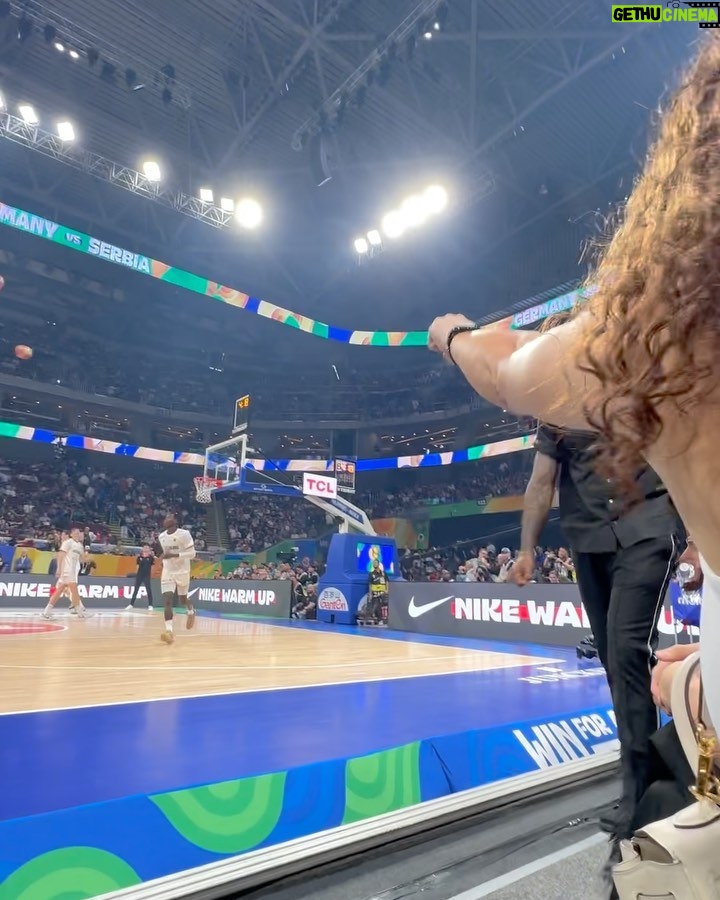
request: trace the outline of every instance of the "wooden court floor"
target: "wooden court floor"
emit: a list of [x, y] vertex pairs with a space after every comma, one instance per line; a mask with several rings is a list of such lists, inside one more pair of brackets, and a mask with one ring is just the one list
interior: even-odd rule
[[0, 714], [104, 705], [142, 701], [398, 679], [469, 672], [480, 672], [551, 663], [549, 658], [473, 649], [334, 633], [324, 629], [298, 629], [241, 620], [198, 616], [194, 630], [186, 632], [184, 615], [176, 617], [174, 645], [161, 643], [162, 614], [143, 612], [98, 612], [81, 622], [61, 611], [52, 623], [46, 623], [36, 611], [0, 612]]

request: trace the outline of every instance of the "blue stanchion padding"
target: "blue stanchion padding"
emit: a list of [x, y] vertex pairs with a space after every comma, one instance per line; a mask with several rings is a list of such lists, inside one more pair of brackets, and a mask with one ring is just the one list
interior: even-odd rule
[[687, 592], [683, 591], [678, 583], [674, 581], [670, 585], [670, 596], [673, 613], [676, 620], [688, 626], [695, 627], [699, 627], [700, 623], [701, 599], [701, 592]]
[[331, 540], [328, 552], [325, 573], [318, 584], [318, 600], [317, 617], [320, 622], [342, 624], [356, 624], [358, 611], [368, 592], [369, 575], [375, 559], [380, 561], [390, 581], [402, 580], [397, 549], [394, 539], [387, 537], [345, 534], [334, 534]]

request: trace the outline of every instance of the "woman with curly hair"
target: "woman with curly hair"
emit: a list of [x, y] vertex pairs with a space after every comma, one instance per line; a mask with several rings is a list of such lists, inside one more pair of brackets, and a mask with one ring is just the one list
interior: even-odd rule
[[[623, 212], [622, 223], [603, 251], [589, 281], [596, 289], [569, 322], [542, 333], [481, 330], [462, 315], [438, 317], [429, 329], [429, 347], [456, 365], [479, 394], [501, 407], [569, 429], [591, 429], [598, 433], [598, 469], [613, 481], [617, 495], [634, 496], [637, 474], [646, 462], [660, 475], [704, 561], [705, 577], [701, 637], [702, 678], [710, 717], [720, 726], [720, 514], [720, 36], [712, 33], [701, 45], [698, 55], [660, 121], [658, 137]], [[666, 683], [672, 675], [671, 665], [662, 672]]]

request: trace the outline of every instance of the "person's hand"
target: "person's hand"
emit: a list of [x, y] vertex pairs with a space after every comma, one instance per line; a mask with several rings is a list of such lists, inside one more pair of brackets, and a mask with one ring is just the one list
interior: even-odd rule
[[704, 578], [700, 557], [696, 547], [693, 543], [688, 543], [685, 550], [678, 560], [678, 565], [686, 563], [694, 567], [695, 576], [683, 585], [683, 589], [687, 591], [694, 591], [699, 590], [702, 585]]
[[651, 691], [653, 699], [656, 705], [668, 714], [671, 712], [669, 705], [669, 695], [668, 682], [666, 676], [669, 667], [681, 662], [689, 656], [698, 651], [698, 644], [678, 644], [657, 652], [656, 656], [658, 660], [652, 671], [651, 684]]
[[508, 574], [508, 580], [522, 587], [531, 581], [535, 567], [535, 560], [533, 554], [527, 551], [521, 551]]
[[448, 314], [434, 319], [428, 330], [428, 347], [431, 351], [439, 353], [445, 357], [449, 356], [447, 343], [450, 332], [455, 328], [459, 326], [469, 326], [475, 324], [463, 314]]
[[161, 558], [164, 560], [175, 559], [179, 558], [179, 553], [175, 552], [167, 552], [163, 553]]

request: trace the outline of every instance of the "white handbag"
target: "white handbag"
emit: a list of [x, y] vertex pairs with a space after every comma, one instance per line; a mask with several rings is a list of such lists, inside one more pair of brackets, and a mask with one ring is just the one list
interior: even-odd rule
[[700, 712], [696, 727], [689, 705], [689, 686], [700, 664], [698, 652], [684, 661], [673, 680], [671, 705], [678, 735], [691, 767], [697, 774], [696, 786], [691, 790], [697, 802], [673, 816], [651, 824], [636, 833], [631, 840], [621, 842], [622, 861], [613, 868], [613, 877], [620, 900], [720, 900], [720, 781], [716, 775], [716, 737], [705, 726], [703, 719], [707, 720], [700, 689]]

